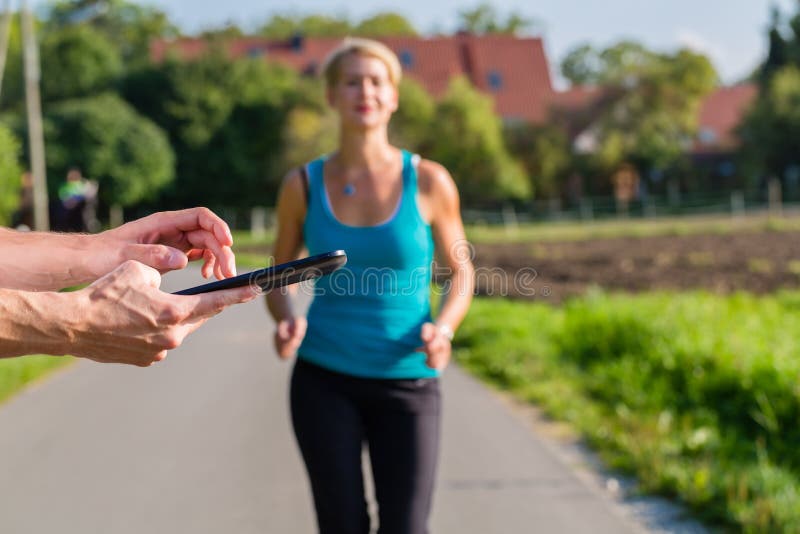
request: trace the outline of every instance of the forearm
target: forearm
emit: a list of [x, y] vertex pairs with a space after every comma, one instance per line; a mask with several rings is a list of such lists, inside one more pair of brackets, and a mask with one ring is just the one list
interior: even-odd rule
[[4, 358], [32, 354], [62, 355], [66, 353], [69, 343], [73, 336], [70, 318], [74, 305], [68, 302], [72, 295], [64, 293], [42, 292], [37, 293], [5, 289], [0, 289], [0, 353], [0, 358]]
[[467, 313], [474, 293], [474, 269], [471, 264], [466, 264], [459, 267], [448, 280], [447, 291], [442, 298], [442, 304], [439, 312], [436, 318], [436, 323], [440, 325], [445, 325], [454, 331], [456, 330], [463, 320]]
[[31, 232], [19, 232], [0, 228], [0, 287], [38, 291], [55, 290], [92, 281], [102, 274], [93, 272], [90, 261], [99, 254], [106, 255], [115, 254], [114, 250], [95, 251], [96, 236], [81, 234], [66, 234]]
[[294, 312], [291, 300], [291, 290], [286, 288], [278, 288], [267, 293], [266, 298], [267, 307], [270, 314], [276, 323], [286, 319], [294, 317]]

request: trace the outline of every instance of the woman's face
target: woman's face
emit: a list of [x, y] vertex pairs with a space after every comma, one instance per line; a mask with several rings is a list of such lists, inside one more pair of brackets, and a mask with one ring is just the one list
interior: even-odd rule
[[339, 75], [337, 83], [328, 90], [328, 100], [332, 107], [338, 111], [343, 122], [347, 125], [364, 128], [368, 128], [388, 124], [392, 114], [397, 109], [398, 99], [397, 91], [390, 79], [387, 65], [380, 59], [370, 56], [353, 53], [343, 57], [339, 65]]

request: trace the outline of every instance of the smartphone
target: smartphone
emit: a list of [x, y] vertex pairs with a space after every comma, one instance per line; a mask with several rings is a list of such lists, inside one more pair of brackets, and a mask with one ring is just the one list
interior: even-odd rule
[[174, 293], [176, 295], [194, 295], [214, 291], [239, 287], [250, 285], [259, 287], [265, 291], [330, 274], [346, 264], [347, 258], [345, 250], [336, 250], [254, 271], [233, 277], [182, 290]]

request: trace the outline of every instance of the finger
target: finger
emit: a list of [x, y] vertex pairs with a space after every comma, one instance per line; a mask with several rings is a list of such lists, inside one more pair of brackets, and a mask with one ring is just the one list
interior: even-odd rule
[[186, 254], [187, 257], [189, 261], [195, 261], [200, 259], [203, 258], [204, 250], [202, 249], [190, 249]]
[[434, 339], [436, 334], [436, 328], [431, 322], [427, 322], [422, 325], [421, 332], [420, 336], [423, 341], [427, 343]]
[[214, 254], [221, 265], [222, 269], [226, 276], [233, 276], [236, 274], [235, 263], [235, 257], [229, 246], [220, 244], [212, 233], [202, 230], [197, 230], [186, 233], [186, 238], [193, 248], [201, 248], [211, 250]]
[[126, 260], [135, 260], [163, 272], [173, 270], [182, 269], [187, 266], [188, 260], [187, 255], [177, 249], [163, 245], [132, 244], [126, 246], [122, 254]]
[[212, 251], [205, 249], [203, 253], [204, 263], [201, 269], [201, 274], [205, 279], [209, 278], [212, 274], [214, 269], [215, 263], [215, 257]]
[[248, 287], [230, 289], [211, 292], [198, 295], [188, 296], [175, 296], [175, 298], [186, 299], [191, 308], [187, 316], [186, 321], [191, 322], [198, 319], [210, 317], [217, 314], [230, 305], [247, 302], [254, 299], [257, 295]]
[[204, 230], [213, 235], [218, 243], [222, 246], [231, 246], [233, 242], [232, 234], [227, 224], [218, 216], [208, 209], [200, 207], [201, 208], [192, 208], [168, 213], [169, 219], [166, 220], [176, 228], [184, 232], [192, 232], [199, 229]]

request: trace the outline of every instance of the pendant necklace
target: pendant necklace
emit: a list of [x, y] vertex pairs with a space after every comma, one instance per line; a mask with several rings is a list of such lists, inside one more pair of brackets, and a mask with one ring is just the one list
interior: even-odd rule
[[349, 196], [353, 196], [356, 192], [356, 188], [354, 183], [348, 183], [343, 187], [343, 191], [344, 195]]

